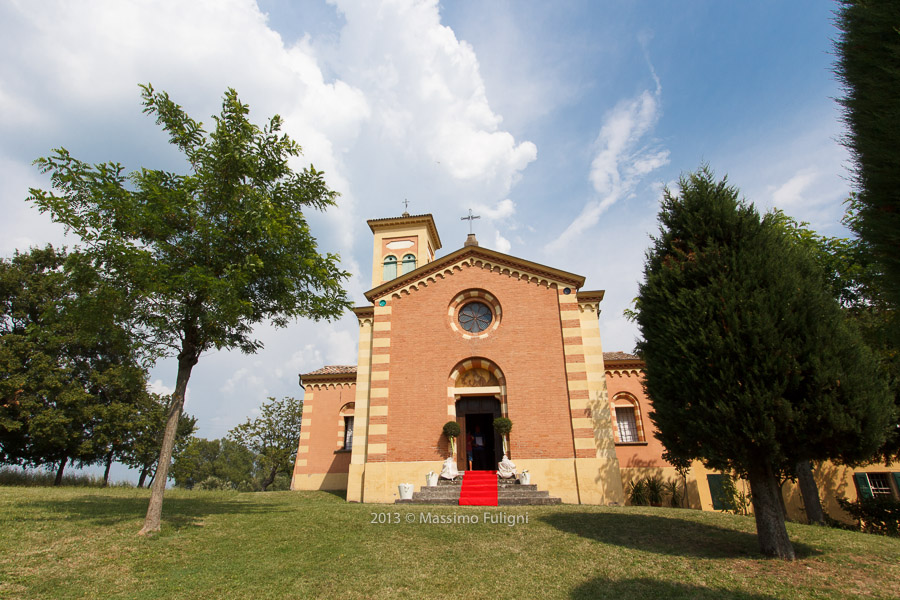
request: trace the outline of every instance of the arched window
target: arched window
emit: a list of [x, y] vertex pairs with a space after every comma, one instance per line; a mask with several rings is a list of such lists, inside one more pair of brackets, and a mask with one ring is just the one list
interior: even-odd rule
[[353, 438], [355, 403], [351, 402], [343, 406], [340, 411], [340, 416], [338, 424], [338, 449], [348, 451], [352, 450]]
[[627, 393], [620, 393], [615, 396], [612, 402], [613, 415], [616, 431], [616, 441], [620, 443], [636, 443], [645, 441], [639, 404], [636, 398]]
[[402, 266], [402, 275], [410, 272], [416, 268], [416, 259], [415, 255], [411, 254], [407, 254], [403, 257]]
[[383, 265], [384, 266], [383, 273], [383, 281], [387, 282], [397, 277], [397, 258], [391, 255], [385, 257]]

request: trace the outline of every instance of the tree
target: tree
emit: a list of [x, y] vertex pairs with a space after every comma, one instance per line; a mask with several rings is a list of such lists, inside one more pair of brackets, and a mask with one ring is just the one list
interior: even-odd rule
[[281, 131], [282, 120], [276, 114], [263, 129], [248, 120], [249, 107], [241, 103], [235, 90], [228, 89], [213, 131], [208, 133], [166, 94], [141, 85], [145, 113], [152, 115], [187, 159], [189, 174], [143, 169], [126, 175], [120, 163], [86, 164], [62, 149], [36, 161], [42, 172], [49, 173], [56, 194], [32, 188], [30, 200], [81, 238], [86, 252], [109, 281], [135, 293], [138, 320], [149, 340], [177, 357], [177, 375], [149, 506], [142, 534], [159, 531], [163, 496], [179, 419], [189, 378], [202, 353], [211, 349], [235, 349], [251, 354], [262, 346], [253, 336], [253, 325], [267, 321], [280, 328], [295, 318], [330, 319], [339, 317], [350, 305], [340, 284], [350, 275], [340, 269], [337, 255], [319, 253], [302, 211], [307, 207], [322, 210], [335, 204], [336, 193], [328, 189], [322, 174], [311, 166], [297, 174], [289, 163], [302, 149]]
[[178, 487], [192, 489], [212, 477], [235, 489], [240, 488], [255, 488], [254, 457], [253, 452], [237, 442], [227, 439], [208, 439], [192, 437], [187, 441], [183, 450], [177, 454], [171, 470], [171, 475]]
[[842, 34], [835, 44], [838, 57], [835, 71], [843, 84], [845, 94], [840, 100], [844, 110], [844, 120], [849, 130], [843, 141], [853, 156], [855, 184], [859, 194], [859, 217], [852, 226], [864, 243], [864, 249], [876, 260], [883, 290], [895, 309], [900, 306], [900, 92], [900, 4], [893, 2], [841, 0], [841, 8], [837, 13], [836, 23]]
[[[129, 435], [120, 459], [124, 464], [139, 471], [138, 487], [143, 487], [148, 476], [153, 480], [158, 462], [165, 432], [171, 396], [150, 393], [145, 396], [129, 430]], [[177, 456], [186, 446], [196, 429], [196, 418], [182, 411], [176, 433], [173, 451], [173, 456]]]
[[[807, 223], [802, 223], [777, 211], [773, 216], [786, 233], [809, 251], [814, 259], [824, 270], [831, 285], [832, 294], [839, 299], [846, 315], [858, 326], [867, 344], [875, 353], [884, 375], [888, 379], [900, 419], [900, 319], [884, 293], [878, 267], [866, 247], [866, 242], [858, 238], [852, 239], [822, 236], [809, 229]], [[900, 421], [891, 430], [884, 443], [875, 453], [871, 461], [889, 464], [894, 460], [900, 460]], [[856, 229], [861, 209], [858, 196], [854, 194], [848, 199], [843, 223], [852, 229]]]
[[256, 455], [256, 460], [264, 476], [260, 484], [262, 491], [266, 491], [279, 472], [291, 475], [296, 456], [301, 427], [303, 406], [302, 401], [288, 396], [280, 400], [270, 397], [267, 402], [260, 406], [260, 416], [253, 420], [249, 419], [229, 432], [229, 438], [247, 448]]
[[777, 474], [803, 460], [821, 460], [837, 456], [860, 459], [871, 455], [883, 439], [893, 410], [892, 400], [871, 353], [832, 296], [823, 273], [804, 249], [789, 241], [770, 214], [761, 219], [753, 207], [739, 200], [737, 191], [706, 168], [680, 179], [678, 196], [666, 189], [659, 216], [660, 232], [648, 254], [637, 304], [637, 319], [643, 338], [637, 346], [646, 364], [646, 390], [655, 407], [651, 417], [669, 454], [684, 459], [700, 459], [708, 468], [745, 473], [750, 483], [760, 549], [765, 555], [794, 558], [780, 504]]
[[[846, 316], [852, 320], [860, 330], [866, 343], [874, 352], [882, 372], [888, 381], [895, 404], [895, 413], [900, 419], [900, 349], [897, 342], [900, 336], [896, 313], [885, 299], [877, 267], [862, 240], [822, 236], [808, 228], [808, 223], [800, 222], [777, 210], [772, 217], [791, 239], [809, 252], [812, 258], [824, 271], [834, 297], [838, 298]], [[802, 461], [796, 465], [795, 478], [799, 479], [808, 521], [824, 524], [824, 515], [809, 461]], [[883, 444], [869, 460], [873, 462], [890, 462], [900, 457], [900, 423], [896, 423]], [[853, 229], [860, 213], [858, 197], [852, 194], [843, 222]]]
[[0, 395], [4, 400], [0, 413], [0, 442], [2, 462], [31, 465], [57, 464], [56, 484], [61, 483], [64, 468], [70, 460], [89, 465], [106, 457], [109, 438], [104, 435], [116, 427], [118, 415], [128, 412], [144, 391], [146, 373], [138, 360], [140, 345], [127, 327], [128, 306], [119, 293], [105, 285], [83, 255], [47, 246], [0, 262], [0, 370], [4, 375], [0, 384]]

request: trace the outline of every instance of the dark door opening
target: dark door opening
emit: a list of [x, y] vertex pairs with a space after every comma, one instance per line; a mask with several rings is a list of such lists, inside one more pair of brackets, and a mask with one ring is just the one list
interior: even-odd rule
[[493, 428], [494, 415], [490, 413], [476, 413], [465, 415], [465, 429], [467, 437], [472, 436], [473, 461], [472, 470], [496, 470], [499, 459], [497, 455], [497, 445], [495, 441], [497, 436]]

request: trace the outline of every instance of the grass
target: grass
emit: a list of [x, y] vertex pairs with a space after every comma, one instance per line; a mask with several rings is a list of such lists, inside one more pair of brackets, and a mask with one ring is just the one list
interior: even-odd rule
[[[789, 523], [789, 531], [800, 559], [791, 563], [759, 557], [753, 518], [670, 508], [558, 506], [554, 507], [462, 508], [348, 504], [336, 495], [320, 492], [233, 493], [167, 490], [162, 533], [147, 539], [137, 536], [147, 504], [148, 491], [139, 489], [0, 487], [0, 598], [258, 598], [542, 598], [669, 598], [758, 600], [776, 598], [895, 598], [900, 587], [900, 539]], [[479, 523], [421, 524], [419, 514], [478, 517]], [[528, 517], [528, 522], [514, 525], [484, 523], [484, 514]], [[400, 523], [372, 524], [373, 513], [399, 516]]]

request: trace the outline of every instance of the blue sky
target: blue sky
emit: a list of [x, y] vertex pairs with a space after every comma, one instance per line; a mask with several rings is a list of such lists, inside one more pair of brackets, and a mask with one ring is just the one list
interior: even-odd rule
[[[323, 250], [339, 252], [354, 277], [348, 288], [355, 301], [363, 304], [373, 244], [365, 219], [399, 215], [407, 198], [412, 213], [433, 213], [447, 254], [462, 246], [468, 225], [460, 220], [470, 208], [482, 216], [475, 229], [481, 245], [587, 276], [587, 289], [606, 289], [600, 324], [606, 350], [632, 350], [637, 332], [622, 316], [636, 290], [663, 186], [706, 162], [763, 210], [778, 206], [827, 235], [845, 235], [840, 220], [848, 190], [847, 153], [840, 145], [839, 87], [831, 71], [834, 3], [822, 0], [732, 2], [598, 1], [575, 2], [390, 0], [385, 2], [248, 0], [129, 2], [3, 2], [0, 6], [0, 242], [3, 257], [31, 245], [76, 243], [24, 201], [28, 188], [50, 185], [30, 163], [61, 145], [83, 160], [182, 170], [183, 162], [151, 119], [141, 114], [138, 82], [153, 82], [204, 123], [218, 110], [224, 89], [235, 87], [258, 123], [277, 112], [306, 153], [297, 168], [312, 162], [342, 195], [338, 209], [308, 217]], [[254, 413], [267, 396], [301, 395], [296, 375], [329, 364], [354, 364], [357, 325], [352, 315], [334, 324], [300, 322], [279, 331], [263, 325], [256, 331], [266, 347], [261, 353], [211, 352], [194, 368], [186, 410], [199, 417], [199, 436], [219, 437]], [[175, 362], [165, 359], [151, 373], [155, 390], [174, 387]]]

